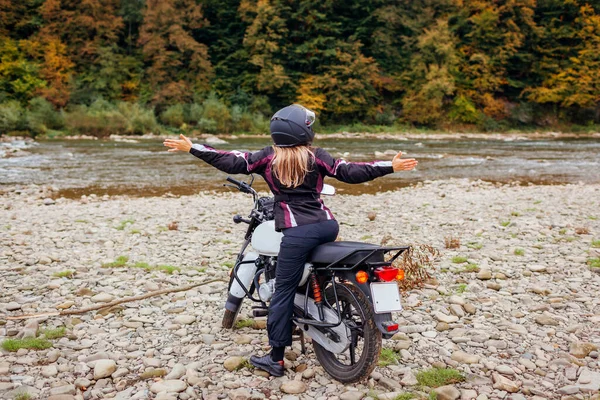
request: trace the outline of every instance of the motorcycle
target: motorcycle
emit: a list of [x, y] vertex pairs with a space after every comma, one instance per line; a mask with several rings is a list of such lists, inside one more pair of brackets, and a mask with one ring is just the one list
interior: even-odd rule
[[[392, 313], [402, 310], [397, 280], [404, 279], [404, 270], [395, 268], [391, 264], [410, 247], [384, 247], [367, 243], [344, 241], [338, 241], [320, 245], [312, 251], [304, 268], [302, 277], [295, 294], [293, 321], [300, 336], [302, 352], [306, 353], [304, 334], [311, 338], [315, 355], [327, 373], [342, 383], [353, 383], [367, 378], [378, 362], [383, 338], [390, 339], [398, 330], [398, 325], [392, 318]], [[260, 197], [252, 187], [254, 176], [248, 184], [228, 177], [229, 186], [253, 196], [254, 206], [247, 219], [238, 214], [233, 217], [233, 223], [244, 223], [248, 225], [243, 244], [230, 275], [228, 294], [222, 324], [223, 328], [232, 329], [246, 297], [253, 302], [252, 315], [256, 317], [268, 316], [268, 303], [276, 289], [275, 274], [282, 233], [275, 231], [273, 210], [275, 202], [273, 197]], [[333, 195], [336, 189], [325, 184], [321, 195]], [[250, 244], [253, 250], [246, 252]]]

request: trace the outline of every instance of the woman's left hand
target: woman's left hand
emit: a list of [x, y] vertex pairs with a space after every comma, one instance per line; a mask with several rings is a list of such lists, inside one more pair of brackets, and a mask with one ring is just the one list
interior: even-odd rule
[[180, 134], [180, 140], [174, 139], [165, 139], [163, 145], [170, 148], [167, 152], [175, 152], [180, 151], [189, 152], [192, 146], [191, 140], [182, 134]]

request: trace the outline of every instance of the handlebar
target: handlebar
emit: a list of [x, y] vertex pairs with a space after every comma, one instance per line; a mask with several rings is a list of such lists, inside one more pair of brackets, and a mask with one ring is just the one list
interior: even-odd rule
[[242, 183], [242, 182], [236, 180], [236, 179], [229, 177], [227, 177], [226, 180], [231, 183], [239, 187], [241, 187]]
[[225, 179], [232, 184], [239, 190], [244, 193], [253, 194], [253, 195], [256, 201], [256, 196], [257, 194], [255, 190], [251, 187], [251, 182], [250, 184], [245, 182], [239, 181], [229, 176]]

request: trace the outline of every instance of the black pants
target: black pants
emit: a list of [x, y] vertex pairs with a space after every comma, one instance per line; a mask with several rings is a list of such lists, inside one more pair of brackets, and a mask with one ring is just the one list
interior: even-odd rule
[[284, 229], [276, 271], [275, 290], [269, 308], [267, 327], [270, 345], [274, 347], [291, 346], [292, 342], [292, 322], [294, 298], [297, 287], [301, 279], [308, 254], [317, 246], [324, 243], [335, 241], [339, 230], [338, 222], [334, 220], [329, 220], [317, 223]]

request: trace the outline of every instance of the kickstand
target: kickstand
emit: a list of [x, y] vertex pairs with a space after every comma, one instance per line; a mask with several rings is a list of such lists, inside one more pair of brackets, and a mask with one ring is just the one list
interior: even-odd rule
[[301, 354], [306, 355], [306, 347], [305, 342], [304, 331], [302, 330], [301, 329], [299, 335], [300, 339], [301, 349]]

